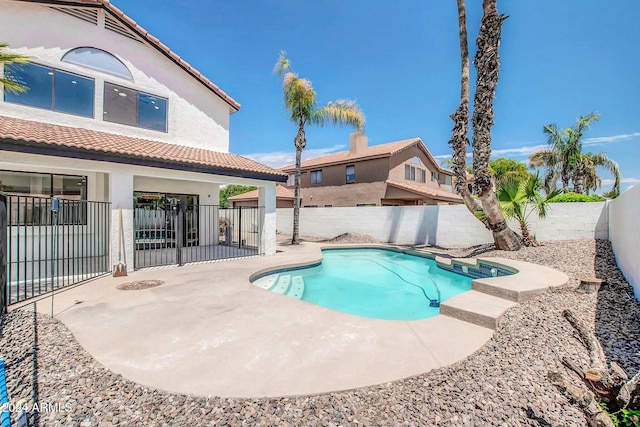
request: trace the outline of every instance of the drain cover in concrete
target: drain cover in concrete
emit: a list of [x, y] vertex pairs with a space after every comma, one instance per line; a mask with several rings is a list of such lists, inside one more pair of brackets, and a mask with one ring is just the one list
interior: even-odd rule
[[118, 285], [116, 289], [123, 290], [139, 290], [146, 289], [162, 285], [165, 281], [157, 280], [142, 280], [138, 281], [130, 282]]

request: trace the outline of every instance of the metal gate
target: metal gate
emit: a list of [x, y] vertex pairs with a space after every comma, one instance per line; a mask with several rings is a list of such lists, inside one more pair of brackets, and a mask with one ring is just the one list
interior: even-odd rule
[[134, 265], [136, 269], [149, 267], [169, 265], [181, 265], [189, 263], [250, 256], [261, 254], [260, 240], [262, 211], [262, 207], [246, 207], [222, 208], [216, 205], [179, 204], [137, 203], [134, 208], [134, 222], [135, 250]]
[[107, 273], [111, 271], [109, 255], [110, 220], [111, 211], [109, 202], [98, 202], [6, 194], [6, 241], [7, 253], [6, 282], [6, 304], [12, 304]]

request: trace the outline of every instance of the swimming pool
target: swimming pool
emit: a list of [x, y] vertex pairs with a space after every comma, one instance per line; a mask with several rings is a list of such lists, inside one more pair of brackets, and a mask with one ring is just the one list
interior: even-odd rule
[[439, 314], [439, 302], [471, 289], [472, 278], [440, 268], [433, 259], [385, 249], [353, 249], [322, 249], [323, 259], [320, 264], [304, 268], [284, 270], [261, 276], [252, 282], [256, 286], [322, 306], [347, 313], [364, 317], [391, 320], [415, 320], [427, 318]]

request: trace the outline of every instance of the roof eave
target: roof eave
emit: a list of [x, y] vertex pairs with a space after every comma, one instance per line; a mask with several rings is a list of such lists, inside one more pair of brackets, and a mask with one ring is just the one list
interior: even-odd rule
[[217, 175], [277, 182], [286, 182], [288, 176], [284, 175], [239, 169], [211, 166], [195, 163], [158, 159], [119, 153], [50, 144], [42, 142], [5, 138], [0, 140], [0, 151], [7, 151], [86, 160], [159, 168]]

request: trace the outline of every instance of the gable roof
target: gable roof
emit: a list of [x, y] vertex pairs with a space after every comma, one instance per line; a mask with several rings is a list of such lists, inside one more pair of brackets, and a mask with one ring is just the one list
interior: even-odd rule
[[[253, 190], [248, 192], [242, 193], [228, 198], [229, 201], [237, 201], [254, 200], [258, 199], [259, 195], [259, 190]], [[293, 191], [277, 183], [276, 188], [276, 199], [287, 199], [292, 200], [294, 199], [294, 195]]]
[[390, 180], [386, 180], [386, 184], [390, 186], [422, 196], [428, 197], [435, 200], [439, 200], [462, 203], [462, 197], [457, 194], [442, 190], [428, 187], [419, 186], [408, 183], [402, 183]]
[[177, 65], [187, 73], [197, 80], [227, 103], [232, 110], [232, 113], [239, 110], [240, 104], [187, 62], [160, 41], [160, 40], [149, 33], [132, 19], [125, 14], [108, 0], [13, 0], [16, 1], [43, 4], [48, 4], [58, 6], [73, 6], [99, 8], [103, 9], [117, 19], [129, 29]]
[[[390, 157], [412, 146], [417, 146], [427, 157], [436, 168], [441, 172], [450, 175], [454, 174], [450, 171], [442, 168], [428, 150], [420, 138], [413, 138], [377, 145], [369, 146], [355, 154], [350, 154], [350, 151], [345, 151], [334, 153], [304, 161], [300, 164], [303, 170], [312, 168], [336, 165], [380, 158]], [[279, 169], [288, 174], [295, 171], [295, 165], [288, 165]]]
[[0, 150], [84, 159], [197, 172], [266, 180], [280, 182], [285, 182], [287, 177], [284, 173], [239, 155], [154, 141], [97, 131], [0, 116]]

